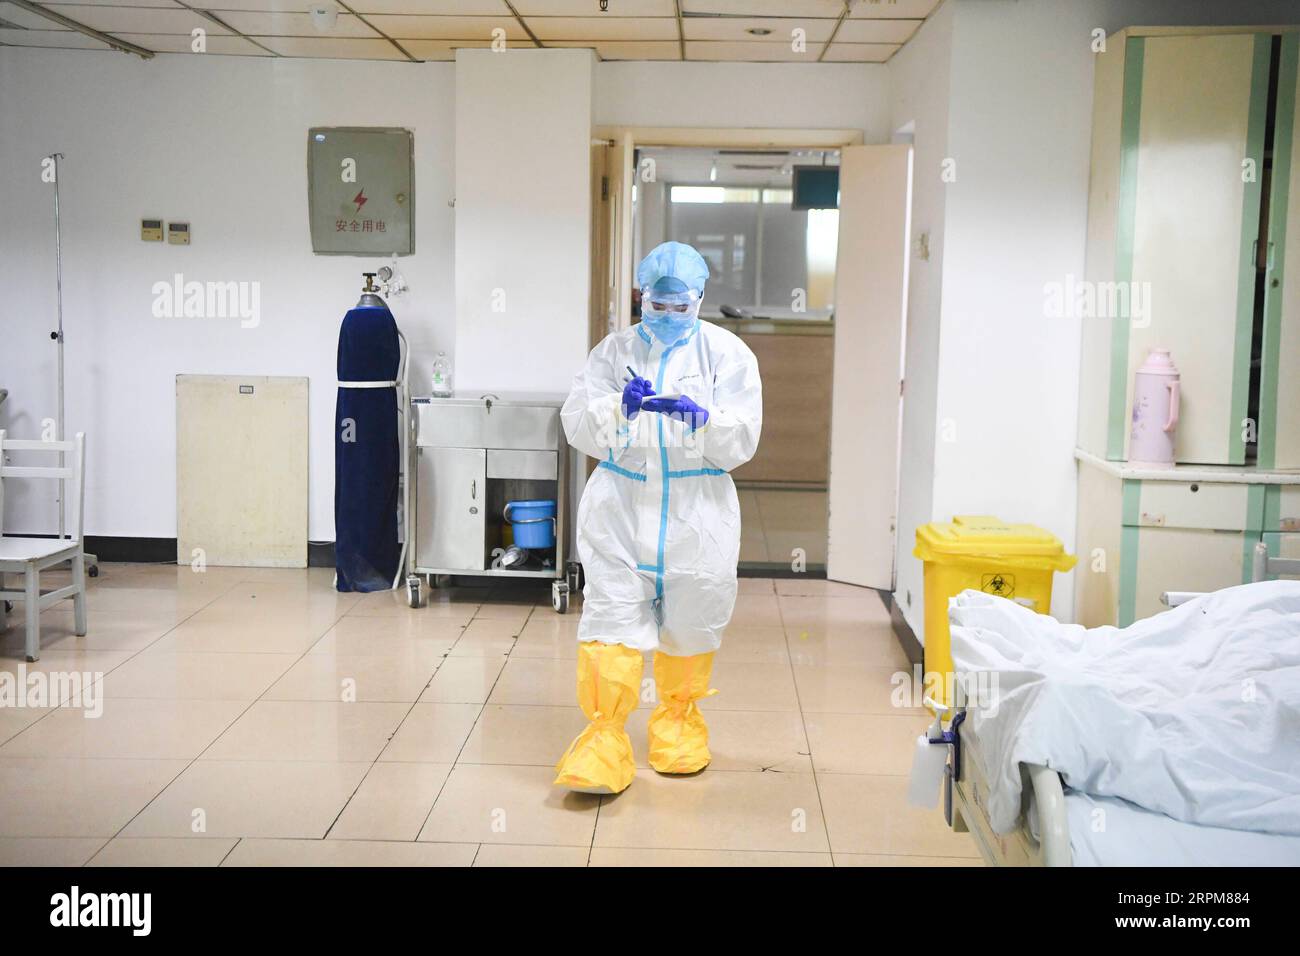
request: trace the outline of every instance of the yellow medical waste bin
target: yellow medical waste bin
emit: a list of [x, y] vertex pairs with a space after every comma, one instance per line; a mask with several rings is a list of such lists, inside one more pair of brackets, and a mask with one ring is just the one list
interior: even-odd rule
[[1077, 558], [1065, 553], [1062, 542], [1046, 530], [1027, 524], [1008, 524], [993, 516], [956, 516], [952, 522], [935, 522], [917, 528], [914, 555], [924, 561], [924, 653], [926, 690], [945, 703], [950, 703], [953, 666], [951, 654], [948, 609], [950, 599], [968, 588], [1004, 597], [1045, 615], [1050, 611], [1053, 573], [1073, 569]]

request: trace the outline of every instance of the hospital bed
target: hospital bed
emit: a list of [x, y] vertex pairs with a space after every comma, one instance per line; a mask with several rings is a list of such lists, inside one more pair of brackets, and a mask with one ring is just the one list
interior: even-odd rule
[[960, 740], [961, 756], [959, 775], [952, 760], [945, 772], [944, 789], [945, 818], [954, 831], [970, 833], [986, 863], [997, 866], [1072, 866], [1071, 844], [1064, 789], [1059, 774], [1043, 766], [1020, 764], [1023, 796], [1019, 826], [1009, 834], [994, 833], [987, 811], [988, 788], [976, 735], [968, 731]]
[[[970, 832], [985, 862], [994, 866], [1062, 867], [1077, 866], [1172, 866], [1195, 865], [1244, 866], [1300, 866], [1300, 837], [1207, 827], [1174, 819], [1127, 802], [1066, 790], [1058, 773], [1042, 766], [1023, 764], [1019, 768], [1026, 787], [1017, 828], [1007, 834], [994, 833], [986, 809], [988, 790], [979, 759], [977, 738], [970, 734], [962, 741], [965, 754], [961, 780], [947, 781], [945, 812], [954, 832]], [[1100, 813], [1104, 813], [1109, 839], [1093, 829]]]
[[[1055, 769], [1025, 762], [1016, 766], [1021, 782], [1021, 802], [1015, 828], [1008, 832], [996, 833], [988, 811], [990, 791], [980, 739], [967, 722], [965, 708], [953, 708], [947, 734], [949, 752], [942, 785], [945, 819], [955, 832], [970, 832], [984, 860], [993, 866], [1152, 865], [1300, 865], [1300, 837], [1203, 825], [1180, 820], [1113, 797], [1099, 797], [1068, 789]], [[1253, 552], [1253, 582], [1262, 582], [1278, 576], [1300, 576], [1300, 560], [1271, 557], [1261, 542]], [[1161, 601], [1172, 609], [1201, 596], [1194, 592], [1172, 592], [1162, 595]], [[1098, 830], [1097, 821], [1104, 820], [1104, 828]]]

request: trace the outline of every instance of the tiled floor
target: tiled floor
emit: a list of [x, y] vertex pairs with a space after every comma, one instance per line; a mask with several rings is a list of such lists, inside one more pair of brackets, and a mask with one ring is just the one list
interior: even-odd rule
[[[90, 633], [73, 636], [70, 607], [45, 613], [42, 660], [26, 672], [101, 671], [102, 717], [88, 719], [79, 707], [0, 707], [0, 864], [385, 865], [967, 865], [979, 863], [972, 839], [948, 831], [939, 812], [910, 809], [903, 802], [911, 742], [925, 722], [923, 712], [891, 706], [891, 676], [908, 668], [875, 592], [813, 580], [743, 579], [734, 621], [715, 666], [716, 695], [703, 704], [711, 728], [714, 763], [694, 778], [664, 778], [645, 767], [645, 735], [652, 688], [629, 724], [641, 769], [631, 788], [615, 798], [572, 794], [552, 788], [553, 764], [585, 721], [573, 702], [576, 614], [555, 615], [546, 589], [500, 596], [479, 588], [436, 592], [430, 607], [409, 611], [399, 593], [335, 594], [329, 570], [279, 571], [106, 564], [89, 593]], [[16, 674], [22, 664], [21, 607], [0, 636], [0, 669]]]
[[828, 498], [826, 491], [783, 490], [739, 487], [738, 494], [742, 516], [741, 563], [791, 565], [800, 554], [807, 567], [825, 567], [827, 554]]

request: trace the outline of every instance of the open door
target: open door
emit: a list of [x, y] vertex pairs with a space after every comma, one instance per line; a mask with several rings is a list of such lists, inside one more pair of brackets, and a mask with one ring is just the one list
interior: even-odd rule
[[616, 139], [595, 141], [592, 147], [593, 192], [592, 253], [592, 297], [590, 343], [593, 348], [609, 334], [630, 324], [631, 316], [632, 193], [634, 174], [632, 167], [633, 146], [630, 133], [624, 132]]
[[612, 148], [610, 141], [597, 139], [592, 141], [591, 152], [592, 198], [591, 207], [591, 266], [589, 332], [589, 348], [594, 348], [608, 333], [608, 323], [612, 272], [610, 255], [611, 213], [613, 202], [610, 191], [609, 167]]
[[633, 167], [635, 152], [631, 131], [625, 131], [610, 150], [610, 193], [614, 200], [611, 211], [612, 231], [611, 239], [612, 261], [614, 269], [611, 279], [612, 308], [610, 314], [610, 332], [628, 328], [631, 324], [633, 266], [633, 191], [637, 172]]
[[907, 280], [911, 147], [905, 144], [844, 147], [841, 151], [839, 238], [836, 274], [827, 576], [833, 580], [888, 590], [893, 588], [903, 344]]
[[[591, 146], [592, 192], [592, 221], [591, 244], [592, 274], [589, 325], [589, 347], [593, 348], [612, 332], [629, 326], [631, 317], [631, 265], [633, 150], [630, 133], [621, 133], [618, 139], [594, 139]], [[595, 460], [577, 454], [581, 476], [588, 478], [596, 466]]]

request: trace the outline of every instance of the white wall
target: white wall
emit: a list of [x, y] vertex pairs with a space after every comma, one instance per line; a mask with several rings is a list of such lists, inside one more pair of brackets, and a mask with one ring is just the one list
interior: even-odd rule
[[[957, 4], [949, 111], [949, 153], [955, 161], [956, 180], [946, 185], [942, 330], [940, 337], [932, 514], [939, 521], [960, 513], [989, 514], [1040, 525], [1073, 547], [1075, 506], [1073, 450], [1076, 436], [1079, 322], [1044, 316], [1044, 283], [1083, 273], [1093, 56], [1088, 45], [1089, 18], [1050, 1], [1033, 3]], [[1052, 610], [1063, 617], [1072, 615], [1072, 588], [1058, 575]]]
[[[941, 242], [931, 238], [931, 266], [913, 260], [912, 301], [908, 334], [908, 378], [902, 483], [907, 502], [900, 512], [896, 594], [912, 628], [922, 635], [919, 562], [910, 556], [916, 524], [964, 513], [991, 513], [1044, 526], [1075, 547], [1075, 467], [1072, 460], [1077, 418], [1078, 324], [1044, 317], [1043, 284], [1083, 274], [1092, 93], [1091, 30], [1109, 33], [1128, 25], [1296, 22], [1294, 2], [1221, 3], [1199, 0], [947, 0], [930, 25], [890, 64], [894, 127], [918, 119], [914, 201], [942, 217]], [[956, 181], [939, 183], [939, 169], [923, 155], [921, 120], [943, 121], [937, 95], [947, 96], [945, 155], [956, 161]], [[918, 55], [929, 31], [946, 18], [950, 22], [949, 66], [944, 76], [942, 43], [935, 43], [935, 60]], [[1069, 577], [1057, 575], [1052, 613], [1072, 618], [1073, 590]], [[935, 311], [932, 277], [936, 260], [942, 262], [941, 301]], [[933, 489], [928, 516], [923, 509], [926, 488]], [[923, 357], [938, 347], [933, 371]], [[925, 443], [932, 442], [933, 465], [926, 461]], [[913, 234], [925, 228], [916, 209]]]
[[[56, 149], [67, 154], [63, 179], [70, 427], [90, 433], [88, 530], [101, 535], [174, 536], [174, 375], [180, 371], [311, 376], [311, 536], [332, 538], [332, 419], [337, 325], [371, 259], [312, 256], [307, 233], [304, 130], [313, 125], [395, 125], [416, 130], [417, 253], [400, 263], [414, 291], [393, 308], [415, 345], [418, 387], [435, 348], [455, 349], [453, 167], [457, 92], [453, 65], [161, 55], [149, 63], [116, 53], [2, 49], [0, 53], [0, 201], [0, 280], [7, 292], [0, 316], [0, 384], [12, 391], [0, 422], [16, 433], [35, 434], [54, 408], [51, 196], [39, 180], [39, 158]], [[910, 555], [915, 525], [961, 512], [992, 512], [1045, 525], [1073, 545], [1077, 328], [1042, 316], [1043, 282], [1082, 273], [1092, 86], [1090, 31], [1139, 23], [1294, 22], [1294, 2], [1263, 0], [1247, 5], [1194, 0], [948, 0], [890, 65], [603, 63], [593, 67], [590, 124], [863, 129], [865, 142], [887, 142], [898, 128], [915, 121], [913, 234], [929, 231], [931, 260], [912, 259], [896, 592], [912, 626], [920, 632], [920, 568]], [[234, 320], [159, 320], [150, 315], [151, 286], [179, 269], [189, 278], [262, 283], [262, 325], [242, 330]], [[191, 220], [195, 244], [187, 249], [139, 242], [142, 215]], [[52, 522], [16, 492], [7, 511], [10, 530], [44, 531]], [[534, 133], [501, 141], [499, 150], [544, 160], [548, 139]], [[585, 303], [574, 313], [536, 325], [539, 336], [568, 335], [585, 321]], [[493, 386], [526, 381], [535, 362], [503, 363], [493, 371]], [[477, 344], [456, 363], [473, 376], [487, 352]], [[1069, 617], [1071, 588], [1059, 579], [1054, 610]], [[949, 155], [958, 163], [955, 183], [939, 182], [939, 163]], [[508, 238], [518, 221], [502, 209], [499, 235]], [[957, 440], [944, 442], [944, 420], [951, 420]]]
[[908, 125], [913, 142], [913, 168], [911, 236], [914, 242], [926, 235], [930, 252], [928, 261], [913, 256], [910, 262], [906, 340], [904, 355], [904, 394], [900, 449], [900, 474], [895, 565], [897, 601], [912, 627], [920, 636], [923, 598], [920, 563], [911, 557], [915, 527], [930, 521], [933, 513], [934, 454], [940, 318], [943, 273], [945, 190], [937, 172], [948, 153], [950, 66], [954, 4], [944, 3], [890, 63], [891, 119], [893, 132]]
[[[305, 133], [313, 125], [392, 125], [415, 130], [417, 253], [399, 261], [413, 291], [392, 308], [413, 345], [415, 386], [425, 389], [434, 352], [457, 353], [454, 233], [456, 90], [455, 65], [163, 55], [147, 62], [117, 53], [34, 50], [0, 48], [0, 190], [0, 280], [7, 291], [0, 312], [0, 384], [12, 393], [0, 412], [0, 426], [30, 436], [54, 413], [52, 196], [39, 181], [39, 159], [55, 149], [66, 154], [63, 179], [69, 429], [89, 433], [87, 531], [95, 535], [172, 537], [175, 533], [174, 375], [181, 372], [304, 375], [311, 377], [310, 535], [315, 541], [333, 538], [333, 413], [337, 325], [359, 290], [360, 273], [381, 263], [368, 258], [314, 256], [310, 250], [306, 209]], [[872, 65], [606, 63], [595, 65], [587, 119], [544, 103], [533, 104], [554, 122], [739, 127], [857, 128], [869, 143], [888, 140], [886, 68]], [[236, 320], [154, 319], [151, 286], [178, 271], [193, 280], [261, 282], [261, 325], [242, 330]], [[51, 498], [15, 484], [9, 490], [5, 530], [39, 532], [53, 529]], [[544, 174], [552, 125], [540, 124], [523, 136], [503, 134], [493, 150]], [[190, 248], [141, 243], [138, 222], [144, 216], [190, 220], [195, 234]], [[502, 341], [492, 341], [491, 385], [521, 387], [541, 365], [528, 354], [514, 361]], [[586, 302], [534, 326], [538, 337], [585, 335]], [[526, 229], [530, 254], [576, 255], [534, 222]], [[457, 356], [457, 372], [484, 381], [488, 352], [477, 344]], [[520, 222], [510, 209], [501, 209], [494, 234], [507, 241]], [[556, 287], [531, 286], [507, 302], [541, 303]], [[546, 385], [566, 387], [573, 366], [545, 369]]]
[[862, 129], [866, 144], [889, 141], [888, 69], [881, 64], [606, 62], [597, 65], [594, 116], [596, 124], [671, 127]]
[[458, 390], [566, 392], [588, 349], [590, 268], [592, 82], [595, 59], [591, 50], [459, 50], [456, 61], [456, 338], [455, 385]]
[[[316, 125], [402, 126], [415, 130], [417, 254], [399, 260], [413, 292], [393, 305], [396, 317], [424, 357], [436, 346], [450, 347], [452, 339], [452, 145], [453, 65], [161, 55], [148, 63], [120, 53], [0, 49], [0, 204], [0, 283], [6, 289], [0, 319], [0, 381], [12, 394], [0, 411], [0, 423], [16, 435], [36, 437], [42, 418], [54, 416], [54, 269], [51, 189], [39, 180], [41, 156], [64, 152], [62, 183], [69, 430], [88, 432], [87, 532], [94, 535], [175, 536], [175, 374], [180, 373], [303, 375], [311, 377], [311, 538], [333, 538], [333, 419], [337, 330], [343, 314], [356, 300], [363, 270], [373, 270], [379, 259], [313, 256], [310, 246], [306, 194], [306, 129]], [[261, 282], [261, 324], [245, 330], [235, 319], [157, 319], [151, 315], [152, 285], [180, 271], [187, 279]], [[141, 242], [138, 221], [147, 216], [191, 221], [194, 241], [190, 248]], [[51, 531], [53, 513], [14, 493], [6, 509], [6, 531]], [[417, 382], [428, 383], [425, 362], [416, 365]]]

